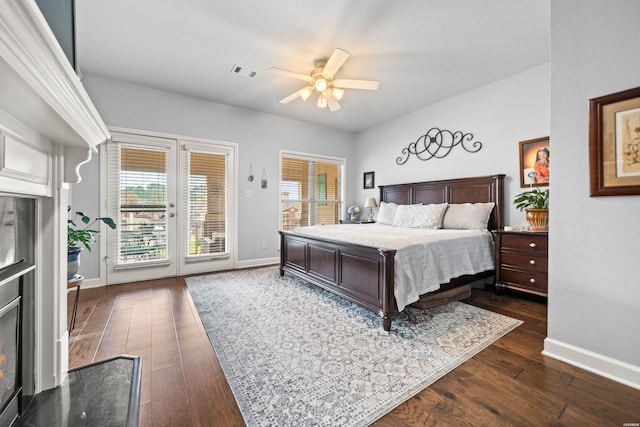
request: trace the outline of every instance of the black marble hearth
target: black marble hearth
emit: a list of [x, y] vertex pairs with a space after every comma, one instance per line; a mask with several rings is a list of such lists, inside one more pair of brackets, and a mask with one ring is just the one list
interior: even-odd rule
[[41, 393], [35, 396], [24, 413], [17, 421], [15, 426], [44, 427], [56, 426], [60, 427], [73, 426], [138, 426], [139, 418], [141, 357], [122, 356], [92, 364], [69, 371], [68, 380], [61, 386]]

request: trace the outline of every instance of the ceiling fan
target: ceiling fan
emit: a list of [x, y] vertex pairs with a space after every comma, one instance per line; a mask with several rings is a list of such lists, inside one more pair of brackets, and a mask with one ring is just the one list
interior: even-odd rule
[[341, 109], [339, 101], [344, 94], [344, 89], [354, 89], [377, 90], [380, 82], [371, 80], [338, 79], [334, 77], [337, 72], [350, 55], [347, 51], [337, 48], [329, 58], [315, 61], [315, 68], [308, 74], [303, 74], [273, 67], [269, 68], [269, 70], [276, 73], [306, 81], [309, 85], [295, 92], [279, 101], [280, 103], [285, 104], [290, 102], [299, 97], [306, 101], [312, 94], [314, 90], [320, 93], [317, 104], [318, 108], [325, 108], [328, 106], [331, 112]]

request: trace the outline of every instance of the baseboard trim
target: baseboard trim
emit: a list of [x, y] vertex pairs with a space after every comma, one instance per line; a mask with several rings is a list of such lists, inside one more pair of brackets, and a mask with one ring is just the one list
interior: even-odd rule
[[[83, 289], [96, 288], [104, 286], [101, 281], [100, 278], [92, 278], [88, 279], [84, 279], [80, 289]], [[76, 288], [71, 288], [74, 289]]]
[[544, 349], [542, 354], [596, 374], [636, 389], [640, 390], [640, 367], [568, 344], [551, 338], [544, 339]]
[[275, 265], [279, 265], [280, 261], [280, 257], [275, 257], [271, 258], [256, 259], [243, 261], [237, 261], [236, 267], [237, 269], [244, 268], [258, 267], [262, 266]]
[[[234, 269], [250, 268], [255, 267], [267, 266], [272, 265], [277, 266], [280, 262], [280, 257], [274, 257], [270, 258], [257, 259], [242, 261], [238, 261]], [[91, 278], [89, 279], [84, 279], [82, 284], [81, 289], [85, 289], [96, 288], [100, 287], [105, 286], [100, 278]], [[216, 273], [212, 271], [211, 273]]]

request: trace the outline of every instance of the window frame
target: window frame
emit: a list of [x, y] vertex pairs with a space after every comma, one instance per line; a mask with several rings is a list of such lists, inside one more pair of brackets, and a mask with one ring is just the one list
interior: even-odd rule
[[[290, 179], [283, 180], [283, 159], [288, 158], [303, 160], [336, 164], [340, 169], [338, 181], [338, 199], [332, 200], [316, 200], [317, 190], [314, 183], [314, 191], [309, 193], [314, 198], [304, 199], [296, 199], [303, 203], [308, 203], [316, 206], [320, 203], [325, 204], [337, 204], [337, 224], [345, 218], [346, 186], [347, 162], [345, 158], [283, 149], [279, 149], [279, 180], [278, 184], [279, 200], [279, 230], [284, 230], [283, 212], [285, 208], [282, 193], [282, 188], [283, 182], [292, 182]], [[308, 225], [315, 225], [316, 216], [312, 215], [314, 223]]]

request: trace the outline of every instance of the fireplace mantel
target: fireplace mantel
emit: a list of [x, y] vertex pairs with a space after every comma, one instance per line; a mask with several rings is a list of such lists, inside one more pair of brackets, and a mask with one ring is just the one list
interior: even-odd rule
[[80, 182], [79, 167], [90, 159], [97, 146], [111, 137], [107, 128], [40, 11], [34, 0], [0, 0], [0, 111], [0, 193], [36, 198], [35, 287], [35, 393], [63, 384], [68, 372], [68, 334], [66, 328], [66, 246], [67, 208], [69, 200], [69, 183]]

